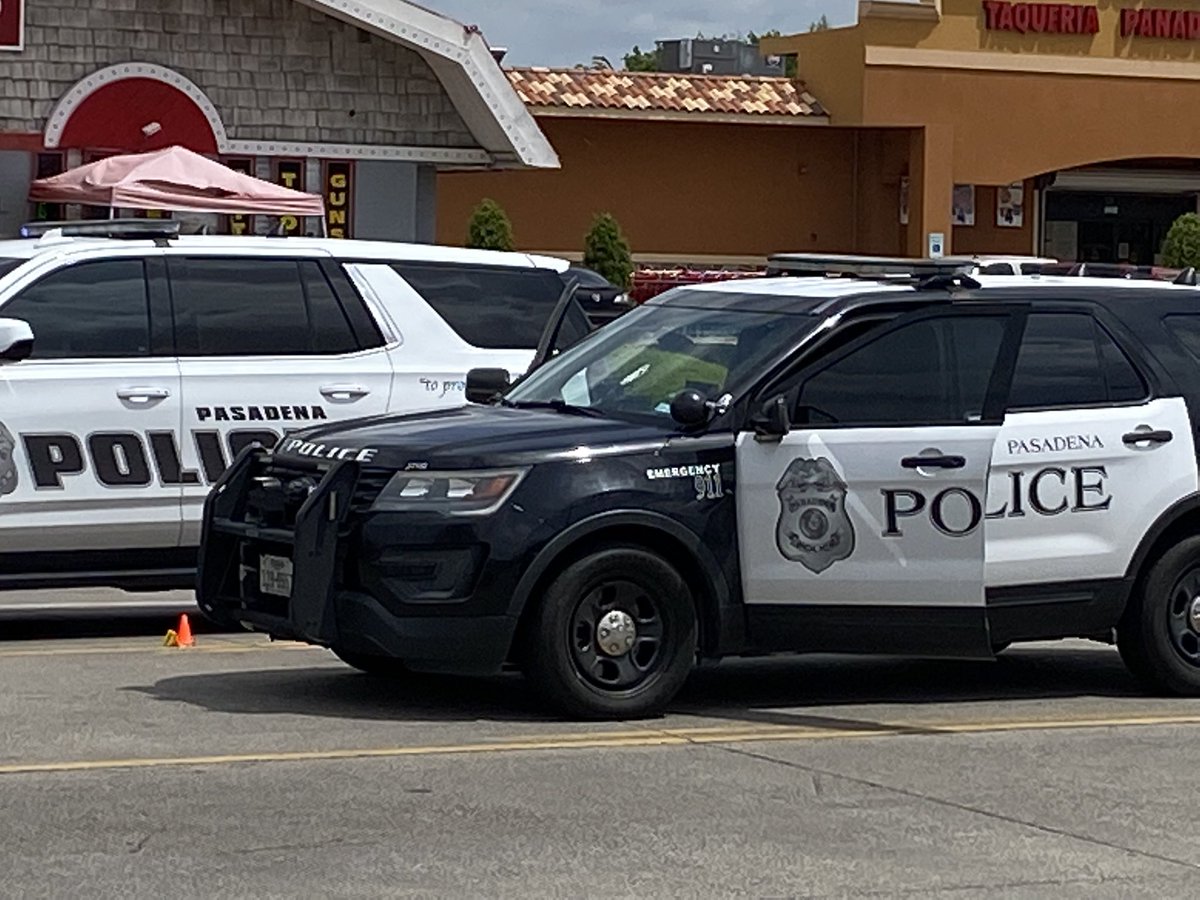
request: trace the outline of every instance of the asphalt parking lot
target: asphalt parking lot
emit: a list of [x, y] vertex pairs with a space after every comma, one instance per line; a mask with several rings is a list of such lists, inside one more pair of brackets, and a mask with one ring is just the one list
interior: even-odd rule
[[828, 659], [738, 661], [696, 673], [670, 716], [646, 722], [583, 724], [550, 718], [532, 701], [521, 678], [377, 680], [348, 669], [324, 651], [247, 635], [202, 634], [193, 649], [163, 648], [159, 635], [0, 642], [0, 803], [6, 822], [0, 858], [5, 896], [469, 896], [947, 896], [1112, 897], [1185, 895], [1200, 866], [1200, 814], [1192, 756], [1200, 728], [1200, 702], [1149, 699], [1137, 694], [1111, 648], [1081, 643], [1013, 649], [995, 664]]

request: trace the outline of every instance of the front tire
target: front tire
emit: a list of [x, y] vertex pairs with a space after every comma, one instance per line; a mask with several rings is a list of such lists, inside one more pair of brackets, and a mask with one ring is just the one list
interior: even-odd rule
[[1185, 539], [1169, 549], [1152, 565], [1119, 625], [1117, 639], [1119, 652], [1128, 669], [1141, 683], [1154, 692], [1186, 696], [1200, 696], [1200, 536]]
[[697, 626], [694, 603], [683, 577], [665, 559], [651, 552], [628, 546], [599, 551], [567, 566], [550, 584], [534, 613], [525, 649], [524, 668], [534, 688], [553, 706], [573, 717], [602, 719], [629, 719], [659, 715], [679, 691], [695, 663]]
[[366, 674], [376, 677], [393, 679], [409, 675], [410, 671], [402, 660], [390, 657], [359, 653], [334, 646], [330, 648], [335, 655], [346, 664]]

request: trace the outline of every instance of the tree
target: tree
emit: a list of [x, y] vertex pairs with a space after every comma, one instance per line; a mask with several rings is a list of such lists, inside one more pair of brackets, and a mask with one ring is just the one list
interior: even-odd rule
[[1169, 230], [1163, 245], [1163, 260], [1165, 267], [1180, 268], [1194, 267], [1200, 269], [1200, 215], [1193, 213], [1185, 213], [1176, 220]]
[[814, 32], [827, 30], [831, 27], [827, 19], [826, 15], [822, 14], [820, 19], [810, 24], [809, 28], [809, 32]]
[[511, 224], [506, 214], [500, 205], [491, 199], [484, 199], [473, 211], [468, 228], [467, 248], [475, 249], [512, 251], [514, 247]]
[[583, 265], [595, 271], [624, 290], [631, 289], [634, 266], [629, 245], [622, 233], [616, 220], [610, 213], [603, 213], [595, 217], [591, 228], [585, 238]]
[[659, 70], [659, 54], [657, 49], [645, 51], [640, 50], [639, 46], [635, 45], [631, 52], [624, 55], [624, 67], [627, 71], [638, 72], [655, 72]]

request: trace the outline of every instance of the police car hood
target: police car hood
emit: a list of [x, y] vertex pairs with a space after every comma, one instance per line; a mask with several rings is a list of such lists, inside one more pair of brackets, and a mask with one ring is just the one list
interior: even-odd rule
[[280, 441], [275, 454], [284, 459], [293, 457], [322, 460], [352, 459], [374, 467], [405, 468], [414, 465], [460, 468], [514, 464], [529, 464], [602, 448], [608, 451], [628, 445], [631, 449], [662, 445], [674, 431], [666, 421], [662, 427], [561, 412], [488, 406], [468, 406], [463, 408], [420, 414], [394, 415], [359, 419], [291, 432]]

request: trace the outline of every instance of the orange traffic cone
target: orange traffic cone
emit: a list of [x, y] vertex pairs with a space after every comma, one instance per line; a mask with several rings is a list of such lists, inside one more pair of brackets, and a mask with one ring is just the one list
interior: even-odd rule
[[181, 647], [187, 647], [194, 646], [195, 642], [191, 629], [189, 619], [187, 614], [182, 614], [180, 618], [179, 625], [177, 631], [177, 645]]
[[192, 634], [190, 623], [186, 614], [182, 614], [177, 629], [168, 629], [163, 642], [164, 646], [171, 647], [187, 647], [194, 646], [195, 640]]

